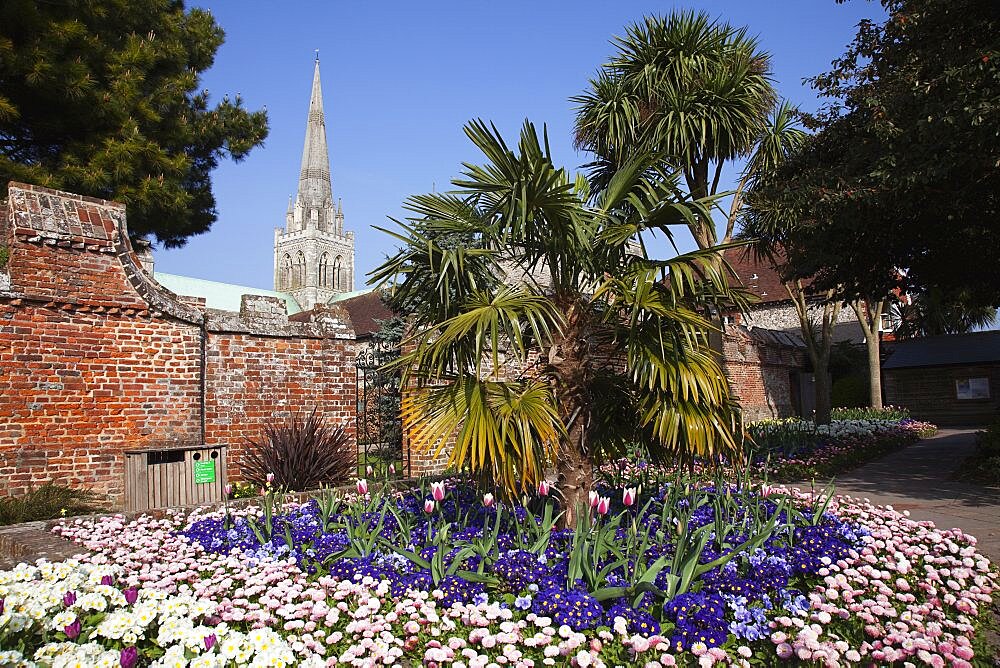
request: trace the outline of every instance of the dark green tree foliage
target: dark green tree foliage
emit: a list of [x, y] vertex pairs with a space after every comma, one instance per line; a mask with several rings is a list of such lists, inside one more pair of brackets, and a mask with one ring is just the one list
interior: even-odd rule
[[[814, 276], [816, 289], [836, 288], [839, 296], [846, 300], [884, 294], [898, 286], [910, 293], [937, 290], [953, 294], [970, 288], [969, 306], [1000, 304], [1000, 94], [1000, 4], [993, 0], [881, 0], [889, 18], [885, 22], [863, 21], [845, 54], [833, 63], [832, 70], [811, 80], [815, 89], [829, 101], [820, 113], [806, 120], [819, 132], [756, 193], [748, 234], [780, 241], [796, 276]], [[794, 225], [772, 224], [778, 219], [796, 221]]]
[[65, 0], [57, 2], [7, 0], [0, 4], [0, 184], [16, 180], [124, 202], [128, 207], [130, 233], [136, 236], [151, 234], [167, 246], [181, 246], [188, 237], [207, 231], [217, 217], [209, 175], [222, 157], [241, 160], [267, 136], [266, 112], [244, 110], [238, 96], [210, 107], [208, 91], [199, 91], [199, 74], [209, 68], [225, 34], [206, 10], [186, 10], [181, 0]]

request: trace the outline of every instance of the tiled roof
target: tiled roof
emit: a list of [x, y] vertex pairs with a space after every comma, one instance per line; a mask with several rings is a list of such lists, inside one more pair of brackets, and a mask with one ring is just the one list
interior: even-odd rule
[[897, 341], [893, 351], [882, 367], [888, 369], [988, 363], [1000, 363], [1000, 331], [993, 330], [989, 331], [926, 337]]
[[790, 298], [778, 273], [770, 262], [765, 259], [756, 259], [746, 246], [724, 250], [723, 255], [724, 259], [729, 263], [736, 275], [742, 283], [743, 287], [758, 297], [760, 301], [757, 305], [773, 302], [788, 301]]
[[339, 295], [329, 301], [344, 306], [347, 310], [357, 338], [367, 337], [378, 331], [379, 327], [378, 321], [387, 320], [393, 317], [393, 313], [382, 300], [381, 295], [378, 291], [370, 290], [369, 291]]
[[743, 327], [750, 339], [760, 344], [776, 346], [781, 346], [797, 348], [805, 348], [805, 343], [800, 334], [791, 331], [768, 329], [757, 327], [749, 328]]

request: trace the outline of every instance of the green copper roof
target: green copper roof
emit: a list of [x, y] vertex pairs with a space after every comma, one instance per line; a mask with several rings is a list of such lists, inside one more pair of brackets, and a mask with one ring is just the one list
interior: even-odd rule
[[357, 290], [349, 292], [335, 294], [329, 299], [327, 303], [334, 303], [342, 301], [367, 294], [372, 292], [375, 288], [366, 288], [368, 289]]
[[238, 312], [240, 311], [242, 295], [247, 294], [270, 296], [282, 298], [286, 301], [288, 315], [292, 315], [301, 311], [300, 306], [291, 295], [275, 291], [202, 279], [159, 272], [154, 272], [154, 279], [169, 290], [179, 295], [205, 298], [207, 308]]

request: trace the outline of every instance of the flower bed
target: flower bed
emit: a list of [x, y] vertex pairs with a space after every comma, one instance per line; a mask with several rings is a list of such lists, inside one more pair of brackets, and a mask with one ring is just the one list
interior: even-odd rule
[[[691, 487], [689, 481], [663, 487], [652, 501], [623, 507], [619, 496], [596, 499], [593, 526], [552, 532], [552, 504], [544, 497], [510, 507], [475, 497], [464, 487], [423, 490], [397, 497], [375, 495], [289, 508], [286, 513], [173, 513], [162, 519], [113, 517], [64, 523], [57, 531], [97, 552], [84, 561], [26, 566], [0, 573], [0, 665], [193, 665], [386, 665], [405, 662], [435, 666], [647, 665], [769, 665], [786, 658], [838, 665], [865, 661], [963, 665], [984, 653], [977, 637], [980, 611], [989, 606], [996, 579], [972, 537], [911, 521], [903, 514], [847, 498], [816, 499], [794, 491]], [[398, 549], [389, 549], [377, 537], [390, 536]]]
[[890, 419], [833, 420], [830, 424], [817, 426], [810, 422], [794, 418], [781, 420], [763, 420], [750, 424], [747, 429], [751, 441], [750, 452], [758, 471], [777, 481], [800, 481], [815, 478], [831, 477], [909, 445], [936, 432], [935, 425], [906, 418]]

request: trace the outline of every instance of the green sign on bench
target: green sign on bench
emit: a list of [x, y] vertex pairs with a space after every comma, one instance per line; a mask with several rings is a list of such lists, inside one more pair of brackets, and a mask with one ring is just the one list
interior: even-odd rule
[[215, 460], [209, 461], [198, 461], [194, 462], [194, 482], [197, 484], [216, 483], [216, 477]]

